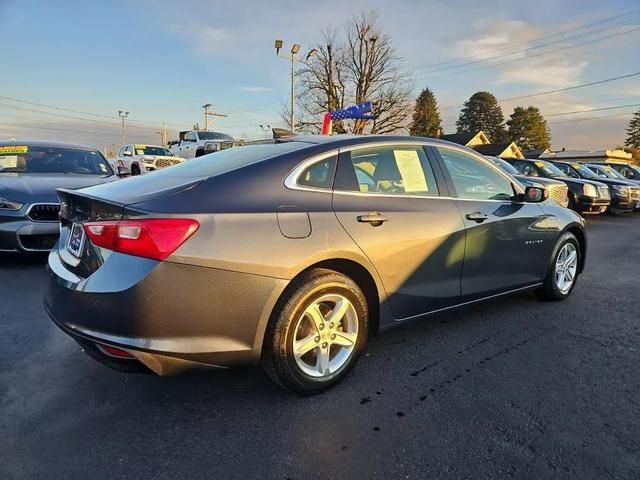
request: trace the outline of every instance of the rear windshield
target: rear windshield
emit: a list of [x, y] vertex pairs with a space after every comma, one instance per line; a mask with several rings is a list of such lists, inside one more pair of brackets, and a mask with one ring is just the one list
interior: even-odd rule
[[232, 137], [226, 134], [222, 133], [214, 132], [198, 131], [197, 133], [199, 138], [202, 140], [224, 140], [233, 141]]
[[71, 174], [98, 175], [113, 175], [112, 169], [98, 150], [91, 150], [60, 147], [51, 147], [20, 145], [10, 145], [8, 146], [0, 146], [0, 173]]
[[310, 146], [311, 145], [307, 143], [293, 141], [274, 144], [260, 144], [235, 147], [198, 157], [174, 166], [169, 169], [162, 169], [154, 172], [153, 178], [161, 176], [199, 178], [220, 175], [263, 160]]

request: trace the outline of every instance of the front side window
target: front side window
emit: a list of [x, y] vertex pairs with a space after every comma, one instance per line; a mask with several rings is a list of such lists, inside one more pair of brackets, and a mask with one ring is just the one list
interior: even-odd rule
[[425, 152], [421, 146], [387, 146], [353, 150], [348, 153], [349, 161], [345, 161], [340, 174], [340, 181], [335, 189], [372, 193], [407, 195], [438, 196], [439, 192], [434, 174]]
[[333, 156], [333, 157], [315, 163], [306, 169], [298, 178], [297, 183], [302, 186], [326, 189], [331, 189], [333, 184], [333, 180], [337, 157]]
[[515, 195], [511, 181], [487, 164], [478, 159], [459, 151], [438, 147], [438, 150], [451, 177], [458, 197], [463, 199], [486, 200], [509, 200]]

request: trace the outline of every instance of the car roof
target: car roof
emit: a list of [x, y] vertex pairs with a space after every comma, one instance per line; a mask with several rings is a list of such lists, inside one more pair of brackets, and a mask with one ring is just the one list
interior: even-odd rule
[[50, 141], [44, 140], [15, 140], [0, 140], [0, 146], [20, 146], [43, 147], [71, 148], [79, 149], [92, 150], [98, 150], [94, 147], [80, 144], [69, 143], [65, 142]]
[[437, 145], [467, 148], [458, 144], [440, 139], [429, 137], [421, 137], [405, 135], [371, 134], [362, 135], [348, 134], [338, 134], [336, 135], [294, 135], [289, 137], [279, 138], [273, 141], [278, 143], [287, 142], [297, 142], [329, 146], [337, 148], [344, 146], [380, 142], [392, 142], [396, 141], [401, 142], [423, 142]]

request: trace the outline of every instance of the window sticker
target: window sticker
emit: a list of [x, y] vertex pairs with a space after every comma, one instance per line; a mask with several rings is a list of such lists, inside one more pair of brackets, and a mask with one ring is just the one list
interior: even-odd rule
[[0, 155], [0, 169], [11, 168], [16, 168], [17, 166], [18, 156], [16, 155], [6, 155], [2, 154], [4, 155]]
[[0, 155], [8, 155], [23, 154], [28, 152], [28, 146], [0, 146]]
[[418, 153], [414, 150], [394, 150], [394, 156], [403, 181], [405, 192], [428, 192], [428, 188]]
[[539, 168], [543, 168], [545, 167], [545, 163], [543, 162], [538, 161], [534, 163], [536, 164], [535, 165]]

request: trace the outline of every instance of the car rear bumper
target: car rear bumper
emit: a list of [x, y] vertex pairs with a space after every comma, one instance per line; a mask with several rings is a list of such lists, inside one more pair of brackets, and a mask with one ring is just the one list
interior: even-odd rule
[[286, 284], [285, 280], [275, 278], [168, 262], [159, 262], [113, 253], [99, 269], [86, 279], [78, 278], [65, 267], [55, 249], [50, 253], [48, 265], [48, 279], [44, 295], [44, 305], [55, 324], [82, 344], [114, 346], [126, 351], [151, 370], [162, 375], [175, 373], [201, 366], [226, 366], [257, 363], [260, 357], [263, 335], [272, 309]]
[[0, 252], [45, 252], [50, 250], [58, 239], [59, 233], [59, 222], [34, 222], [25, 218], [17, 218], [0, 222]]

